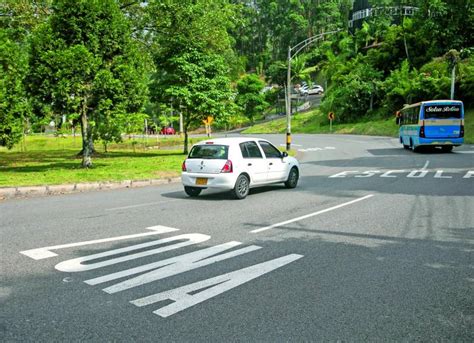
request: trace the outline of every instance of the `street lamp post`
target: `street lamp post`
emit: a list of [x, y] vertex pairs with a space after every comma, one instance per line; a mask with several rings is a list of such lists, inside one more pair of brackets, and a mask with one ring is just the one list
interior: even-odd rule
[[288, 152], [291, 148], [291, 60], [300, 52], [305, 48], [311, 44], [321, 39], [327, 35], [339, 32], [342, 30], [337, 30], [335, 31], [327, 32], [310, 37], [300, 42], [293, 47], [289, 46], [288, 51], [288, 64], [287, 73], [286, 96], [286, 114], [287, 120], [286, 143], [286, 149]]
[[290, 46], [288, 49], [288, 64], [287, 73], [286, 96], [286, 116], [287, 121], [286, 144], [286, 149], [288, 152], [291, 148], [291, 57], [292, 59], [291, 52], [292, 48]]

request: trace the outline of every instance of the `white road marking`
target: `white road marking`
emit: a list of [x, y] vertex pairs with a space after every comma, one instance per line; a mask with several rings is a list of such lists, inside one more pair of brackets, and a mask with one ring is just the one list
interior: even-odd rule
[[[292, 254], [282, 257], [258, 264], [252, 266], [187, 285], [131, 301], [131, 303], [139, 307], [145, 306], [166, 300], [170, 300], [174, 302], [155, 311], [153, 313], [165, 318], [170, 316], [225, 292], [231, 289], [246, 283], [256, 278], [299, 259], [304, 255]], [[203, 290], [197, 293], [192, 293], [199, 290]]]
[[154, 202], [138, 204], [134, 205], [125, 206], [121, 207], [111, 208], [105, 209], [105, 211], [112, 211], [128, 209], [142, 207], [151, 206], [159, 204], [172, 202], [180, 200], [181, 199], [173, 199], [169, 200], [166, 200]]
[[425, 177], [428, 173], [430, 171], [423, 169], [419, 170], [414, 170], [409, 173], [406, 177], [409, 178], [421, 178]]
[[38, 260], [53, 257], [58, 255], [50, 250], [55, 250], [76, 247], [101, 243], [124, 240], [129, 239], [143, 237], [177, 231], [178, 229], [157, 225], [159, 226], [148, 227], [147, 230], [152, 230], [152, 232], [120, 236], [109, 238], [86, 241], [74, 243], [59, 245], [45, 247], [33, 249], [22, 251], [20, 253], [29, 257], [33, 259]]
[[[204, 242], [210, 239], [210, 236], [202, 234], [185, 234], [163, 239], [130, 246], [123, 248], [115, 249], [104, 252], [68, 260], [60, 263], [55, 266], [55, 269], [64, 272], [80, 272], [87, 271], [127, 261], [168, 251], [174, 250], [179, 248]], [[156, 249], [148, 250], [133, 254], [118, 257], [99, 262], [87, 264], [82, 264], [85, 262], [115, 255], [119, 255], [129, 251], [140, 250], [152, 246], [161, 245], [175, 241], [184, 241], [185, 242], [179, 242], [171, 245], [167, 245]]]
[[434, 178], [447, 178], [451, 179], [453, 177], [451, 176], [443, 176], [442, 173], [443, 175], [443, 170], [437, 170], [434, 176]]
[[474, 171], [468, 171], [463, 178], [473, 178], [474, 176]]
[[381, 171], [375, 170], [373, 171], [368, 171], [362, 172], [362, 175], [357, 175], [354, 177], [359, 178], [364, 178], [371, 177], [379, 173], [381, 173]]
[[425, 164], [421, 169], [423, 170], [427, 169], [428, 166], [430, 162], [428, 159]]
[[[434, 173], [433, 178], [440, 179], [453, 179], [453, 176], [443, 176], [444, 170], [431, 170], [425, 169], [426, 164], [422, 169], [410, 170], [389, 170], [385, 172], [372, 170], [366, 171], [346, 171], [340, 172], [336, 174], [328, 176], [328, 178], [344, 178], [352, 176], [356, 178], [367, 178], [372, 177], [380, 173], [383, 173], [378, 177], [383, 178], [395, 178], [400, 177], [392, 174], [399, 174], [408, 173], [404, 177], [411, 178], [423, 178], [430, 174]], [[448, 172], [453, 173], [458, 175], [458, 177], [460, 173], [465, 173], [462, 178], [469, 178], [474, 177], [474, 171], [468, 171], [457, 169], [453, 169]], [[349, 175], [351, 174], [359, 174], [357, 175]]]
[[390, 174], [397, 173], [403, 173], [407, 171], [404, 170], [390, 170], [386, 172], [379, 177], [390, 178], [395, 178], [398, 177]]
[[457, 153], [466, 154], [474, 154], [474, 151], [455, 151], [456, 155]]
[[360, 172], [358, 171], [345, 171], [329, 176], [329, 178], [342, 178], [346, 177], [349, 173], [356, 173], [356, 174]]
[[218, 254], [242, 243], [238, 242], [230, 242], [220, 245], [211, 247], [187, 254], [161, 261], [122, 272], [121, 276], [125, 274], [129, 275], [139, 273], [138, 269], [147, 270], [160, 268], [108, 287], [102, 290], [107, 293], [111, 294], [139, 286], [198, 268], [254, 251], [262, 247], [253, 245], [223, 254], [211, 257], [213, 255]]
[[332, 207], [299, 217], [295, 218], [282, 222], [265, 227], [251, 231], [249, 232], [253, 233], [257, 233], [261, 232], [285, 225], [291, 223], [312, 217], [321, 214], [346, 206], [368, 199], [374, 196], [373, 194], [370, 194], [363, 197], [349, 201], [350, 202], [343, 203]]
[[326, 147], [322, 148], [318, 147], [313, 147], [315, 148], [307, 148], [303, 149], [299, 149], [297, 150], [301, 152], [316, 151], [330, 150], [334, 150], [337, 148], [333, 147]]

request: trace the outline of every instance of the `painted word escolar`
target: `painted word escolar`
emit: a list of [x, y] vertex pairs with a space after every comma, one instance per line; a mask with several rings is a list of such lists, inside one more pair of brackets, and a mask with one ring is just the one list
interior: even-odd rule
[[329, 176], [329, 178], [345, 178], [349, 177], [360, 178], [368, 178], [372, 177], [391, 178], [403, 177], [410, 178], [420, 178], [431, 177], [437, 179], [451, 179], [455, 178], [470, 179], [474, 178], [474, 170], [461, 171], [461, 170], [452, 171], [440, 170], [431, 170], [421, 169], [413, 170], [401, 169], [396, 170], [371, 170], [363, 171], [355, 170], [343, 171], [333, 175]]

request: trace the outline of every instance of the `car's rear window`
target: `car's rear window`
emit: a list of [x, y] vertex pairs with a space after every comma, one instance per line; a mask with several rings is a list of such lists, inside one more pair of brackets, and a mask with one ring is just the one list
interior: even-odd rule
[[188, 159], [228, 159], [228, 146], [222, 145], [206, 144], [204, 145], [197, 145], [192, 148], [189, 154]]

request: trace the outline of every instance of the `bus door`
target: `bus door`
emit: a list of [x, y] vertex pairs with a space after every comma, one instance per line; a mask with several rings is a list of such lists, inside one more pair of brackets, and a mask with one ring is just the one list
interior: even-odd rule
[[456, 138], [460, 136], [463, 113], [462, 104], [432, 104], [424, 106], [424, 122], [425, 138]]

